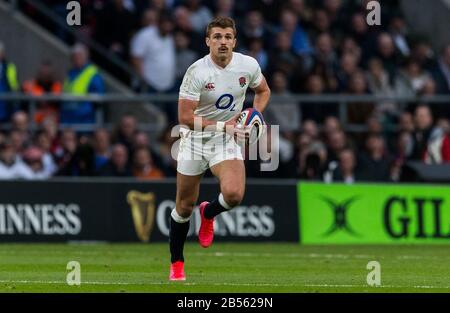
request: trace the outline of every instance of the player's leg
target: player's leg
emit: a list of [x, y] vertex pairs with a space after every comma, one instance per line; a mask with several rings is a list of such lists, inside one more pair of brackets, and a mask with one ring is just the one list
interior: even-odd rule
[[202, 148], [194, 141], [186, 137], [180, 143], [177, 159], [177, 182], [176, 207], [171, 211], [169, 241], [171, 256], [171, 265], [169, 278], [172, 280], [185, 280], [184, 267], [184, 258], [183, 253], [184, 245], [190, 225], [190, 218], [194, 207], [198, 198], [200, 181], [202, 176], [208, 165], [202, 155]]
[[211, 219], [223, 212], [232, 209], [241, 203], [245, 192], [245, 168], [243, 160], [226, 160], [211, 167], [212, 173], [219, 179], [221, 192], [217, 199], [210, 203], [205, 211], [205, 218]]
[[218, 197], [209, 203], [204, 201], [200, 206], [201, 220], [201, 224], [199, 232], [199, 242], [202, 247], [209, 247], [212, 243], [214, 235], [214, 217], [225, 211], [230, 210], [240, 204], [243, 198], [245, 190], [245, 168], [243, 160], [237, 159], [232, 160], [225, 160], [211, 167], [212, 173], [219, 179], [221, 192]]
[[170, 280], [185, 280], [184, 267], [184, 257], [183, 252], [185, 243], [190, 225], [190, 219], [193, 210], [198, 198], [199, 192], [199, 187], [202, 174], [193, 176], [185, 175], [177, 172], [177, 183], [176, 206], [171, 213], [170, 224], [169, 241], [171, 257], [171, 263]]

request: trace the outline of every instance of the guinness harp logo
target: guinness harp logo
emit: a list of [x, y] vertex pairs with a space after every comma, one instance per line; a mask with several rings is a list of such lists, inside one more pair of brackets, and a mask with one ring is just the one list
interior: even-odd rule
[[155, 215], [155, 197], [154, 193], [142, 193], [134, 190], [127, 193], [127, 201], [131, 207], [132, 215], [135, 227], [136, 233], [139, 239], [144, 242], [149, 242], [151, 232], [153, 228], [154, 219]]

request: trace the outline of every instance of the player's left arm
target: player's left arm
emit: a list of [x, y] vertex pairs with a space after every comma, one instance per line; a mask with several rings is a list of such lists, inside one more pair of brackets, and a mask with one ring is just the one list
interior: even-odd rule
[[253, 107], [260, 112], [263, 112], [267, 106], [270, 98], [271, 92], [266, 80], [264, 76], [263, 75], [261, 82], [257, 87], [253, 88], [255, 95], [253, 103]]

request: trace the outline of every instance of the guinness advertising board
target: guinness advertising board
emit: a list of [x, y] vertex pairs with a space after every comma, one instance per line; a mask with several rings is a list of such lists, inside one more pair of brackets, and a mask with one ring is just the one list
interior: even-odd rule
[[[109, 181], [90, 179], [79, 181], [64, 180], [35, 182], [25, 181], [5, 181], [0, 183], [0, 240], [12, 242], [28, 241], [32, 242], [81, 241], [120, 241], [168, 242], [170, 212], [174, 208], [176, 190], [174, 181], [162, 182]], [[296, 184], [290, 183], [272, 185], [248, 182], [245, 197], [241, 205], [217, 217], [215, 224], [215, 241], [289, 241], [298, 242], [299, 238], [296, 191]], [[205, 179], [201, 186], [199, 201], [211, 201], [220, 194], [217, 182]], [[200, 223], [199, 210], [195, 209], [191, 219], [188, 240], [196, 240]]]

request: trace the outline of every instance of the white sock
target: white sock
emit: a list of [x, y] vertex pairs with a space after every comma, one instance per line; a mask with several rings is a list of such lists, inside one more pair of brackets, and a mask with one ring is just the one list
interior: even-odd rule
[[220, 193], [218, 199], [219, 202], [221, 206], [228, 210], [232, 209], [234, 207], [232, 207], [225, 202], [224, 197], [222, 193]]
[[181, 216], [177, 213], [176, 209], [174, 208], [171, 212], [171, 216], [175, 222], [180, 223], [185, 223], [189, 221], [190, 219], [190, 217], [185, 218]]

